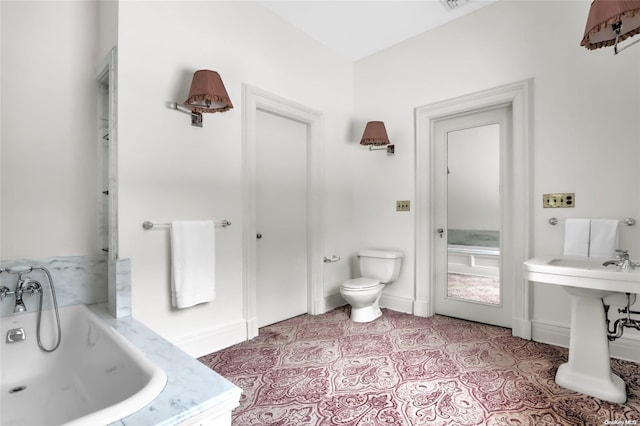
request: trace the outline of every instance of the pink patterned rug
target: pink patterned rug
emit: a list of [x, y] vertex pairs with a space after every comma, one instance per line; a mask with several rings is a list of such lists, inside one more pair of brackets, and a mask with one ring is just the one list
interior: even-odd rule
[[494, 304], [500, 304], [500, 285], [499, 278], [470, 275], [464, 274], [448, 273], [448, 282], [447, 295], [450, 297], [487, 303]]
[[233, 424], [241, 426], [258, 425], [298, 426], [303, 425], [407, 425], [618, 425], [640, 424], [640, 364], [612, 359], [612, 369], [626, 381], [629, 398], [627, 404], [612, 404], [559, 387], [553, 380], [557, 367], [568, 359], [566, 349], [512, 337], [510, 330], [441, 316], [423, 318], [384, 309], [382, 317], [371, 323], [359, 324], [348, 320], [349, 307], [345, 306], [318, 316], [304, 315], [260, 329], [259, 337], [202, 357], [200, 361], [244, 389], [239, 408], [233, 411]]

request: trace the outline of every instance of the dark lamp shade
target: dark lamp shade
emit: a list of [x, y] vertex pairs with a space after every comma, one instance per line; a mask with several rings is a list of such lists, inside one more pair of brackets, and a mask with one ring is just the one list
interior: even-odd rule
[[384, 123], [381, 121], [372, 121], [367, 123], [362, 138], [360, 142], [361, 145], [386, 145], [391, 144], [389, 140]]
[[616, 33], [613, 25], [619, 22], [621, 23], [621, 27], [618, 41], [622, 41], [636, 34], [640, 33], [640, 0], [594, 0], [591, 5], [583, 39], [582, 38], [581, 45], [591, 50], [607, 46], [612, 46], [616, 44]]
[[185, 107], [189, 108], [194, 112], [208, 113], [223, 112], [233, 108], [233, 106], [220, 76], [217, 72], [209, 70], [197, 70], [194, 74], [189, 93], [189, 97], [184, 103]]

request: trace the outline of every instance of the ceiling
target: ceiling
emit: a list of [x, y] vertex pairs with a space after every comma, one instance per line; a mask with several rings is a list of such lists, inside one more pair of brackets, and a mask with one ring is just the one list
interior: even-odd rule
[[[403, 1], [383, 0], [375, 1], [299, 0], [297, 1], [263, 1], [263, 5], [322, 44], [348, 59], [355, 61], [391, 46], [493, 3], [498, 0], [423, 0]], [[451, 10], [447, 3], [458, 4]]]

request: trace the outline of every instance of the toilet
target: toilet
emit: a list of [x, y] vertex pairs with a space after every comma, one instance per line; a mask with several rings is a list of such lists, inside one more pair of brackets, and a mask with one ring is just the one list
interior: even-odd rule
[[349, 280], [341, 284], [340, 293], [344, 299], [351, 307], [351, 320], [355, 322], [371, 322], [382, 315], [379, 305], [379, 300], [385, 285], [396, 280], [399, 275], [403, 253], [398, 251], [378, 250], [363, 250], [358, 253], [359, 264], [362, 277]]

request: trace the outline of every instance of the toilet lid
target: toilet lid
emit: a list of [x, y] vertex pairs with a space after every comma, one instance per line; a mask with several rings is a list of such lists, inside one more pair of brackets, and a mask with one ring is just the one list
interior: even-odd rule
[[357, 290], [366, 290], [371, 289], [376, 287], [381, 283], [377, 280], [366, 278], [358, 278], [350, 280], [343, 283], [342, 286], [344, 289]]

